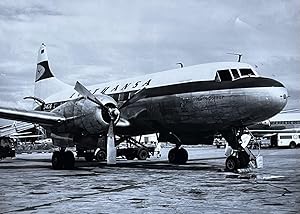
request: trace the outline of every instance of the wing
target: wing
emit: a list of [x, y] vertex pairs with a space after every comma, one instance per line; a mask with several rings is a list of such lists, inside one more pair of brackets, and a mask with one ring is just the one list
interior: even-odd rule
[[0, 118], [14, 120], [28, 122], [35, 123], [46, 126], [51, 126], [62, 122], [66, 120], [66, 118], [60, 115], [51, 112], [47, 112], [39, 111], [18, 109], [12, 108], [0, 107]]

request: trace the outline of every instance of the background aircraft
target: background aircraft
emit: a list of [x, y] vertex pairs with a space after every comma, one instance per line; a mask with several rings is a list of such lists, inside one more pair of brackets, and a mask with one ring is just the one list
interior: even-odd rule
[[159, 141], [167, 141], [175, 144], [175, 148], [169, 151], [169, 163], [185, 163], [188, 159], [188, 152], [180, 146], [184, 144], [212, 144], [214, 133], [221, 133], [236, 152], [227, 158], [226, 167], [231, 170], [247, 166], [250, 160], [249, 154], [241, 147], [240, 139], [245, 127], [270, 118], [282, 110], [286, 106], [288, 96], [286, 88], [279, 82], [272, 79], [259, 76], [251, 66], [245, 63], [230, 62], [224, 63], [210, 63], [181, 68], [92, 86], [87, 88], [77, 81], [75, 88], [62, 82], [56, 78], [50, 69], [45, 44], [41, 45], [38, 56], [35, 85], [35, 96], [27, 98], [37, 102], [38, 106], [32, 111], [3, 107], [0, 108], [0, 117], [8, 119], [37, 123], [43, 126], [56, 145], [60, 147], [60, 151], [53, 152], [52, 165], [54, 169], [70, 168], [74, 167], [74, 154], [70, 151], [66, 151], [66, 147], [75, 145], [86, 150], [99, 147], [99, 142], [104, 139], [107, 146], [107, 160], [108, 164], [116, 163], [115, 135], [121, 136], [123, 140], [132, 136], [153, 133], [159, 133]]
[[275, 133], [290, 132], [300, 130], [300, 112], [296, 112], [292, 111], [294, 112], [283, 112], [276, 115], [267, 120], [261, 122], [255, 125], [250, 126], [249, 128], [252, 132], [257, 133]]

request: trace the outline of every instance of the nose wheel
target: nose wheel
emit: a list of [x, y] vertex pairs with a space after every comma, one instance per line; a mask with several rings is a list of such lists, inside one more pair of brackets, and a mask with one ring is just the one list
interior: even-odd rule
[[233, 172], [231, 171], [235, 171], [240, 168], [240, 160], [235, 156], [230, 156], [226, 159], [225, 166], [227, 170]]

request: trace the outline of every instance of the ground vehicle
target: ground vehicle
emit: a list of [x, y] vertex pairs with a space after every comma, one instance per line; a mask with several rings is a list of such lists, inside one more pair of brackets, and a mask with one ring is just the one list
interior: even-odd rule
[[279, 133], [271, 137], [271, 144], [279, 147], [286, 147], [295, 148], [300, 145], [300, 134], [298, 133]]
[[226, 140], [221, 136], [223, 135], [218, 134], [220, 135], [215, 135], [213, 143], [214, 146], [218, 146], [216, 147], [219, 148], [224, 147], [225, 149], [226, 145]]
[[[156, 146], [157, 145], [151, 142], [149, 143], [140, 142], [130, 137], [124, 137], [126, 138], [121, 138], [116, 141], [120, 142], [117, 147], [116, 145], [116, 156], [119, 157], [124, 157], [128, 160], [132, 160], [136, 158], [140, 160], [145, 160], [152, 155], [153, 157]], [[87, 149], [88, 148], [80, 148], [82, 147], [77, 148], [77, 157], [83, 157], [88, 161], [96, 160], [98, 161], [102, 161], [106, 159], [106, 143], [105, 139], [102, 138], [98, 143], [98, 147], [97, 148], [91, 147]]]
[[0, 159], [8, 157], [15, 157], [15, 150], [14, 143], [13, 139], [6, 137], [4, 137], [0, 139]]

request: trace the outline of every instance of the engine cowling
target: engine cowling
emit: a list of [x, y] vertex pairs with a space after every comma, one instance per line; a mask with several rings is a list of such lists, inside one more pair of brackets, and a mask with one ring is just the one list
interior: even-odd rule
[[76, 134], [84, 133], [87, 134], [100, 134], [107, 131], [110, 121], [113, 120], [115, 124], [119, 121], [120, 113], [117, 108], [117, 104], [114, 99], [106, 95], [104, 99], [102, 95], [101, 101], [104, 106], [100, 106], [93, 102], [87, 99], [81, 98], [69, 101], [60, 106], [52, 112], [62, 114], [67, 120], [62, 124], [56, 128], [55, 132], [68, 132]]

